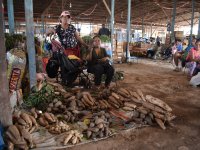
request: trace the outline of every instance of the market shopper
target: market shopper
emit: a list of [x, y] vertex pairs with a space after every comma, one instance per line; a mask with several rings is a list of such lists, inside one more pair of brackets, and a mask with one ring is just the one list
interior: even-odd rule
[[107, 56], [106, 50], [104, 48], [100, 47], [101, 43], [99, 36], [95, 36], [94, 38], [93, 36], [93, 46], [90, 52], [87, 56], [88, 66], [88, 72], [94, 74], [94, 80], [96, 88], [99, 89], [100, 87], [102, 75], [104, 74], [106, 75], [105, 86], [106, 87], [108, 88], [110, 84], [114, 74], [114, 69], [112, 65], [110, 63], [109, 59], [110, 59], [108, 54]]
[[174, 71], [180, 71], [179, 67], [178, 66], [178, 62], [184, 52], [183, 53], [182, 41], [180, 40], [176, 40], [175, 44], [172, 48], [172, 52], [174, 61], [176, 67], [175, 67]]
[[71, 23], [71, 16], [69, 12], [70, 11], [63, 11], [60, 16], [59, 18], [60, 22], [58, 26], [57, 24], [54, 28], [51, 28], [47, 33], [47, 35], [53, 34], [57, 34], [60, 42], [61, 44], [65, 49], [65, 54], [68, 55], [74, 55], [78, 57], [80, 57], [80, 51], [78, 46], [78, 42], [87, 48], [88, 48], [88, 44], [87, 46], [86, 44], [79, 35], [76, 29]]

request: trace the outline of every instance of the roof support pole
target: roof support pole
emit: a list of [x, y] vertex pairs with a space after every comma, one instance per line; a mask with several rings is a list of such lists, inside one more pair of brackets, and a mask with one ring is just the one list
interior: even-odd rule
[[44, 37], [45, 31], [44, 25], [45, 27], [44, 22], [44, 15], [41, 15], [41, 19], [42, 23], [41, 21], [42, 25], [42, 34]]
[[11, 34], [14, 34], [15, 27], [13, 26], [15, 26], [14, 21], [14, 13], [13, 4], [13, 0], [7, 0], [7, 4], [8, 14], [9, 30], [10, 35]]
[[[114, 51], [114, 46], [112, 45], [114, 45], [113, 41], [114, 33], [114, 12], [115, 0], [112, 0], [111, 3], [111, 51]], [[111, 58], [112, 60], [112, 56], [111, 54]]]
[[142, 39], [144, 36], [144, 31], [145, 33], [144, 28], [144, 16], [142, 16]]
[[194, 13], [194, 6], [195, 0], [192, 0], [192, 11], [191, 24], [190, 37], [190, 45], [192, 45], [192, 37], [193, 31], [193, 27]]
[[200, 38], [200, 11], [199, 13], [199, 18], [198, 31], [198, 38]]
[[29, 63], [29, 67], [30, 83], [30, 88], [31, 88], [35, 85], [36, 81], [36, 71], [35, 54], [34, 34], [34, 30], [33, 13], [33, 4], [32, 0], [26, 0], [25, 2], [24, 0], [25, 6], [25, 11], [26, 27], [26, 38], [28, 54]]
[[152, 22], [151, 24], [150, 35], [151, 38], [152, 36]]
[[3, 126], [8, 126], [12, 124], [12, 120], [11, 107], [9, 97], [8, 83], [7, 74], [6, 54], [5, 42], [4, 25], [4, 15], [3, 4], [3, 0], [0, 0], [0, 73], [0, 81], [1, 85], [0, 92], [0, 122], [1, 122]]
[[172, 17], [171, 30], [171, 43], [175, 42], [174, 28], [175, 23], [176, 11], [176, 2], [178, 1], [174, 0], [173, 11]]
[[130, 25], [131, 19], [131, 0], [128, 0], [128, 11], [127, 15], [128, 13], [127, 18], [127, 41], [126, 56], [126, 62], [128, 62], [130, 57], [129, 45], [130, 39], [130, 33], [131, 29]]

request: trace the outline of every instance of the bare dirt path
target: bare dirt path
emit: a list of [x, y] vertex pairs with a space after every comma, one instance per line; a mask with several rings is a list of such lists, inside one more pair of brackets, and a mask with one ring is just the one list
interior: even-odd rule
[[167, 63], [159, 62], [155, 62], [147, 60], [140, 60], [139, 63], [129, 64], [119, 64], [115, 65], [116, 70], [120, 70], [124, 71], [125, 79], [119, 83], [122, 86], [128, 88], [135, 89], [139, 88], [146, 94], [150, 94], [163, 100], [169, 104], [173, 108], [173, 112], [177, 117], [172, 123], [176, 126], [170, 127], [168, 126], [166, 130], [162, 130], [157, 126], [147, 127], [130, 131], [125, 131], [120, 134], [102, 141], [95, 142], [88, 144], [73, 147], [71, 150], [89, 150], [87, 149], [96, 150], [161, 150], [199, 150], [200, 148], [200, 88], [194, 88], [190, 86], [186, 76], [183, 72], [174, 72], [171, 64]]

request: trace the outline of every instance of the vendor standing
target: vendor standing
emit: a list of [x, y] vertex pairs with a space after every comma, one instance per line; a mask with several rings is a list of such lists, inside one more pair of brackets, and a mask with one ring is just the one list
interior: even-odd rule
[[105, 24], [102, 24], [102, 29], [101, 27], [98, 33], [99, 36], [105, 35], [109, 37], [110, 37], [110, 33], [109, 29], [105, 27]]
[[71, 24], [71, 18], [72, 18], [69, 12], [70, 11], [63, 11], [60, 16], [59, 18], [60, 22], [60, 24], [55, 26], [55, 27], [50, 29], [47, 33], [47, 35], [52, 34], [54, 34], [53, 33], [58, 35], [59, 40], [61, 44], [65, 49], [65, 54], [68, 55], [74, 55], [78, 57], [80, 57], [80, 51], [78, 46], [78, 42], [87, 48], [89, 47], [86, 44], [79, 35], [75, 27]]

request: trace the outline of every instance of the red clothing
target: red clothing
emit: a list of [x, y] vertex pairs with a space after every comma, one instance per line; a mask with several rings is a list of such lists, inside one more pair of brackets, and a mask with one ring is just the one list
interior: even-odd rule
[[71, 48], [65, 49], [64, 53], [66, 53], [64, 54], [68, 56], [69, 55], [74, 55], [80, 58], [80, 49], [77, 47], [73, 48]]
[[192, 57], [194, 56], [194, 59], [199, 59], [200, 61], [200, 55], [195, 48], [192, 48], [189, 52], [189, 53], [186, 58], [186, 61], [191, 61], [193, 58]]

